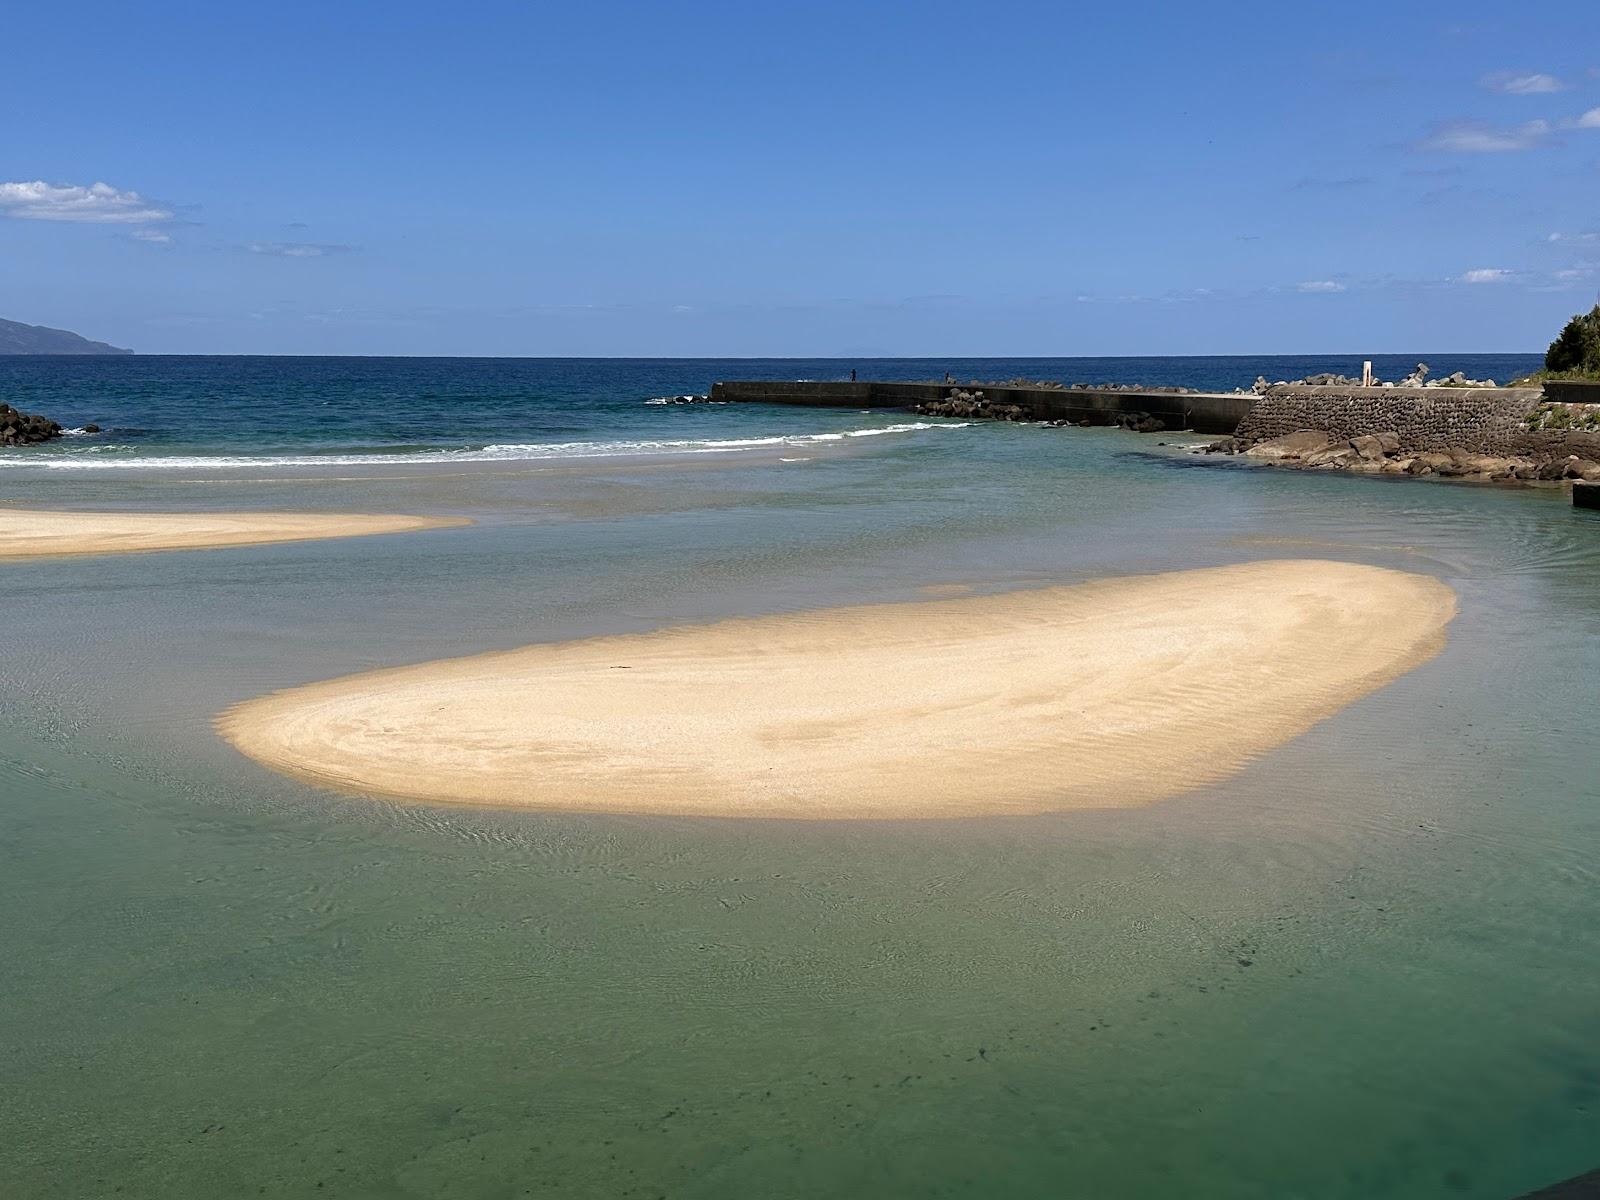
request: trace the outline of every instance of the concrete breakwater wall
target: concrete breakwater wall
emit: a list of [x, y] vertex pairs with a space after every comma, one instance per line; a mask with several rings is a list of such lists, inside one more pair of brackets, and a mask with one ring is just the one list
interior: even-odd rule
[[1474, 454], [1526, 458], [1540, 463], [1575, 455], [1582, 459], [1600, 460], [1600, 432], [1572, 429], [1531, 429], [1527, 418], [1540, 407], [1543, 396], [1538, 388], [1430, 389], [1300, 387], [1272, 389], [1257, 400], [1234, 434], [1239, 443], [1256, 443], [1304, 430], [1320, 431], [1342, 441], [1391, 431], [1399, 439], [1399, 453], [1466, 451]]
[[722, 402], [784, 403], [828, 407], [910, 409], [919, 404], [946, 401], [955, 390], [981, 392], [986, 400], [998, 405], [1014, 405], [1025, 410], [1031, 419], [1069, 421], [1080, 424], [1115, 425], [1122, 415], [1147, 414], [1159, 420], [1166, 429], [1220, 434], [1233, 432], [1258, 399], [1254, 394], [1209, 393], [1149, 390], [1023, 387], [1006, 385], [954, 385], [936, 382], [729, 381], [714, 384], [709, 399]]

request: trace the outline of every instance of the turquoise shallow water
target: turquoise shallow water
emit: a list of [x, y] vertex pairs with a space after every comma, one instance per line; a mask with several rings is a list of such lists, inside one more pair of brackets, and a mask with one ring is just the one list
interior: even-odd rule
[[[950, 425], [903, 434], [595, 459], [37, 471], [0, 474], [4, 500], [63, 505], [285, 507], [465, 513], [474, 527], [304, 545], [13, 564], [0, 569], [8, 641], [0, 684], [0, 1196], [896, 1196], [1506, 1197], [1600, 1165], [1599, 785], [1600, 521], [1550, 492], [1308, 475], [1209, 463], [1159, 439], [1105, 431]], [[436, 810], [333, 796], [262, 771], [211, 736], [210, 717], [237, 698], [350, 671], [563, 637], [837, 603], [918, 599], [933, 584], [1009, 588], [1266, 557], [1352, 559], [1438, 575], [1462, 604], [1444, 654], [1226, 781], [1145, 810], [949, 822], [787, 823]], [[797, 436], [893, 423], [888, 415], [741, 412], [750, 432]]]

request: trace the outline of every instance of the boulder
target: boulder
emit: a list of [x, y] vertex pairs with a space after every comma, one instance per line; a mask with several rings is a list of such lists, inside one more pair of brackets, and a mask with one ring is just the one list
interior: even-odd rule
[[1515, 465], [1511, 460], [1503, 457], [1458, 451], [1452, 451], [1452, 457], [1457, 465], [1464, 473], [1491, 476], [1508, 476], [1513, 472]]
[[1148, 413], [1140, 411], [1119, 413], [1117, 417], [1117, 424], [1124, 429], [1140, 433], [1160, 432], [1166, 429], [1164, 422]]
[[1594, 477], [1590, 472], [1600, 473], [1600, 464], [1574, 456], [1569, 456], [1565, 461], [1564, 476], [1569, 479], [1589, 479]]
[[1350, 440], [1350, 447], [1362, 459], [1369, 461], [1379, 461], [1386, 457], [1387, 452], [1382, 441], [1375, 435], [1362, 435]]
[[62, 428], [59, 424], [42, 416], [23, 413], [6, 404], [0, 404], [0, 446], [13, 446], [35, 444], [61, 436]]
[[1346, 466], [1359, 457], [1357, 451], [1348, 446], [1331, 445], [1322, 449], [1309, 452], [1300, 459], [1307, 467], [1334, 469]]
[[1312, 452], [1327, 448], [1332, 440], [1328, 434], [1313, 430], [1301, 430], [1254, 444], [1245, 451], [1248, 456], [1271, 460], [1298, 459]]

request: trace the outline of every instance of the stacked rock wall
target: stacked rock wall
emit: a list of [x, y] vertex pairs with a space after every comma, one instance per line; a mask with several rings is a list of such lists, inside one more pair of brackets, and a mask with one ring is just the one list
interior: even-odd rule
[[1541, 461], [1576, 455], [1588, 459], [1600, 459], [1600, 434], [1575, 430], [1528, 430], [1526, 419], [1542, 399], [1538, 389], [1480, 389], [1280, 388], [1263, 395], [1240, 424], [1235, 435], [1241, 442], [1253, 443], [1303, 430], [1317, 430], [1342, 440], [1391, 431], [1398, 436], [1402, 453], [1462, 451], [1483, 455], [1526, 457]]

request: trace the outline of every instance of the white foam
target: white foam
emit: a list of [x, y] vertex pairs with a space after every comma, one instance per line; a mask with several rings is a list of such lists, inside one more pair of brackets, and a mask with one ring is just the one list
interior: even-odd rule
[[385, 454], [220, 455], [139, 455], [129, 452], [132, 447], [104, 445], [60, 455], [36, 453], [0, 454], [0, 468], [41, 468], [51, 470], [195, 470], [371, 466], [448, 463], [529, 461], [659, 455], [723, 453], [777, 446], [798, 447], [847, 439], [968, 427], [968, 422], [912, 422], [837, 432], [724, 439], [685, 439], [629, 441], [490, 444], [479, 449], [441, 450]]

